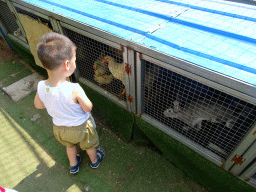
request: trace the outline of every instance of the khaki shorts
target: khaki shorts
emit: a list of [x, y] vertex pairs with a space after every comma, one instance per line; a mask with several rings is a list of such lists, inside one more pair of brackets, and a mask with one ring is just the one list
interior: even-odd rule
[[95, 148], [99, 146], [99, 140], [98, 135], [93, 125], [92, 121], [88, 119], [85, 123], [79, 126], [68, 127], [64, 126], [58, 126], [54, 125], [53, 127], [53, 131], [56, 138], [60, 143], [68, 147], [72, 147], [76, 145], [76, 144], [80, 144], [80, 147], [82, 150], [91, 149]]

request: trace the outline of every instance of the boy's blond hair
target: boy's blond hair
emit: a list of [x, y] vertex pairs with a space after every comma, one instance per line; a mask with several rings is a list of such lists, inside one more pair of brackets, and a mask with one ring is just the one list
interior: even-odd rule
[[61, 65], [67, 60], [71, 60], [76, 49], [76, 45], [67, 37], [63, 35], [54, 32], [50, 32], [50, 33], [45, 34], [40, 40], [37, 46], [37, 54], [43, 65], [46, 69], [53, 70], [57, 68]]

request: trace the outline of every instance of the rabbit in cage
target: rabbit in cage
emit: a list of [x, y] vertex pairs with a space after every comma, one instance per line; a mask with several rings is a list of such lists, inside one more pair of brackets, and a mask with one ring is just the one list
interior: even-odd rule
[[225, 124], [228, 128], [232, 128], [236, 122], [236, 118], [232, 115], [233, 111], [217, 103], [215, 103], [211, 101], [202, 100], [194, 101], [184, 104], [186, 105], [181, 109], [179, 100], [178, 102], [176, 99], [173, 103], [174, 105], [173, 107], [169, 108], [164, 111], [164, 115], [165, 117], [176, 118], [180, 120], [188, 125], [183, 127], [184, 130], [189, 130], [190, 127], [194, 128], [196, 131], [200, 131], [202, 127], [202, 121], [209, 121], [213, 123], [221, 123], [225, 122]]

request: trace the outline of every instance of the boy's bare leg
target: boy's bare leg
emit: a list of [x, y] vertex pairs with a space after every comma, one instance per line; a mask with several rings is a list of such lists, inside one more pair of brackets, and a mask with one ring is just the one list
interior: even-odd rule
[[77, 147], [75, 146], [73, 147], [66, 147], [67, 155], [70, 162], [70, 166], [74, 166], [77, 165], [77, 157], [76, 159], [77, 155]]
[[90, 159], [93, 164], [97, 162], [97, 149], [95, 148], [93, 149], [87, 149], [86, 151]]

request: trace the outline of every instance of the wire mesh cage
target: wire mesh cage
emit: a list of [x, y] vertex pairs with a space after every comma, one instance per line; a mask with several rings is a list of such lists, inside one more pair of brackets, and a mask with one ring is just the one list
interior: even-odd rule
[[13, 34], [14, 34], [14, 32], [18, 30], [19, 26], [17, 24], [14, 16], [10, 10], [7, 4], [7, 3], [0, 1], [0, 20], [1, 20], [8, 31], [8, 33]]
[[80, 76], [100, 87], [122, 100], [126, 100], [125, 87], [125, 70], [123, 62], [123, 52], [120, 50], [98, 41], [80, 34], [67, 28], [63, 27], [63, 31], [65, 35], [66, 35], [75, 43], [77, 47], [76, 56], [77, 70]]
[[43, 23], [44, 24], [46, 24], [50, 29], [54, 29], [53, 28], [50, 21], [47, 19], [35, 14], [23, 9], [19, 8], [20, 7], [15, 7], [15, 8], [17, 12], [18, 13], [29, 16], [30, 17]]
[[256, 113], [256, 107], [251, 104], [201, 83], [162, 67], [154, 63], [144, 60], [144, 80], [142, 101], [144, 101], [143, 113], [147, 114], [172, 129], [179, 132], [187, 138], [193, 141], [223, 158], [227, 158], [228, 156], [251, 127], [255, 121]]

